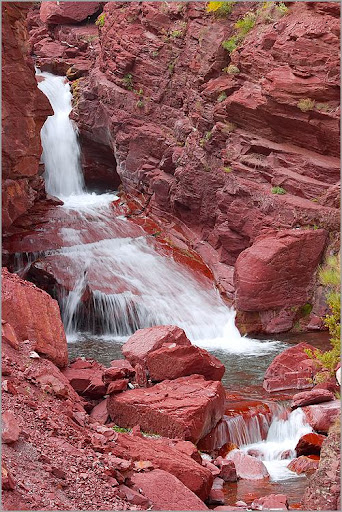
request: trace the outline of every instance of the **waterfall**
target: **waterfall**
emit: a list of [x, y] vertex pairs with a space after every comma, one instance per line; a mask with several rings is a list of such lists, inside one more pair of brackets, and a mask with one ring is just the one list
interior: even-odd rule
[[[48, 119], [42, 129], [43, 158], [46, 168], [46, 184], [49, 192], [62, 198], [64, 205], [59, 207], [66, 224], [58, 229], [58, 238], [64, 241], [59, 250], [49, 250], [45, 257], [51, 268], [55, 269], [64, 283], [73, 283], [72, 288], [65, 286], [59, 296], [63, 320], [69, 340], [80, 331], [110, 336], [112, 340], [122, 341], [140, 328], [161, 324], [175, 324], [183, 328], [193, 342], [208, 349], [223, 349], [239, 354], [264, 354], [278, 346], [278, 342], [264, 342], [241, 337], [234, 321], [235, 311], [227, 307], [209, 279], [197, 275], [158, 251], [154, 238], [146, 234], [143, 229], [124, 218], [114, 214], [112, 204], [119, 198], [113, 194], [92, 195], [84, 190], [77, 135], [69, 118], [71, 107], [71, 97], [69, 86], [63, 78], [42, 72], [44, 80], [39, 83], [40, 89], [49, 97], [55, 114]], [[56, 237], [56, 225], [45, 225], [44, 230], [52, 230], [51, 238]]]
[[252, 443], [248, 442], [239, 446], [246, 453], [252, 454], [264, 462], [270, 474], [272, 480], [283, 480], [296, 477], [294, 473], [287, 469], [290, 460], [296, 457], [295, 447], [302, 436], [313, 431], [311, 427], [306, 421], [305, 415], [302, 410], [299, 408], [291, 412], [284, 419], [284, 410], [279, 409], [274, 415], [268, 430], [266, 440], [254, 439]]
[[49, 73], [42, 73], [37, 70], [37, 74], [43, 79], [38, 84], [39, 89], [48, 97], [54, 112], [54, 116], [49, 116], [44, 125], [41, 131], [41, 137], [43, 149], [42, 160], [45, 166], [45, 175], [46, 191], [50, 194], [62, 199], [73, 194], [81, 194], [84, 190], [84, 184], [80, 161], [80, 150], [76, 133], [69, 115], [72, 109], [70, 86], [65, 77], [56, 76]]

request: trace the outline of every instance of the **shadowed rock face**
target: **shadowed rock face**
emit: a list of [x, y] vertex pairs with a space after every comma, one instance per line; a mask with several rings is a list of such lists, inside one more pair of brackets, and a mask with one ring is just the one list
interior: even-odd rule
[[39, 174], [39, 164], [41, 152], [40, 130], [48, 115], [52, 115], [52, 109], [46, 97], [37, 87], [37, 83], [35, 79], [33, 62], [28, 55], [28, 37], [25, 25], [25, 19], [31, 6], [30, 2], [18, 3], [6, 3], [2, 4], [2, 136], [2, 227], [6, 231], [16, 219], [27, 212], [33, 205], [35, 201], [45, 195], [44, 182]]

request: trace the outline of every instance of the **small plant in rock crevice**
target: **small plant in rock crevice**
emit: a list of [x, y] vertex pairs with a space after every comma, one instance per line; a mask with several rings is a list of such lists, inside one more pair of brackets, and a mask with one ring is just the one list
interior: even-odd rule
[[297, 106], [302, 112], [306, 112], [314, 109], [315, 105], [315, 101], [309, 98], [305, 98], [298, 101]]
[[127, 90], [133, 90], [133, 78], [131, 73], [127, 73], [122, 79], [122, 83]]
[[95, 23], [99, 28], [102, 28], [104, 26], [105, 20], [105, 15], [106, 17], [105, 13], [101, 13], [98, 17]]
[[286, 190], [283, 188], [279, 186], [275, 186], [277, 187], [272, 187], [271, 191], [273, 195], [274, 194], [278, 195], [282, 195], [286, 194]]
[[236, 75], [240, 73], [240, 69], [236, 66], [234, 64], [230, 64], [230, 65], [222, 69], [224, 70], [221, 70], [229, 74]]
[[219, 103], [223, 102], [227, 97], [227, 94], [224, 92], [223, 92], [218, 96], [217, 101]]
[[246, 14], [236, 22], [234, 26], [236, 29], [236, 33], [229, 39], [222, 42], [222, 47], [226, 50], [231, 54], [243, 41], [247, 35], [254, 26], [256, 22], [257, 18], [256, 14], [251, 11], [246, 13]]
[[208, 2], [206, 7], [206, 11], [215, 15], [216, 17], [221, 18], [227, 17], [232, 11], [233, 8], [236, 3], [235, 1], [223, 1], [219, 2], [211, 1], [213, 2]]

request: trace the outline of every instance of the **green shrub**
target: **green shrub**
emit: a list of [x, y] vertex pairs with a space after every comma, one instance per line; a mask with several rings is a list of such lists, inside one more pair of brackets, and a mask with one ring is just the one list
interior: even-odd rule
[[286, 194], [286, 190], [284, 188], [277, 186], [276, 187], [272, 187], [271, 191], [272, 193], [273, 194], [282, 195]]
[[340, 324], [341, 310], [340, 272], [340, 257], [336, 255], [328, 258], [325, 265], [319, 271], [319, 280], [327, 289], [326, 294], [326, 298], [330, 311], [324, 320], [326, 327], [329, 329], [331, 349], [323, 352], [317, 348], [313, 351], [309, 349], [305, 351], [309, 357], [315, 360], [321, 367], [321, 371], [317, 374], [315, 378], [317, 382], [322, 382], [328, 377], [334, 375], [336, 366], [340, 360], [341, 344], [340, 345], [341, 328]]
[[117, 425], [115, 425], [112, 427], [115, 432], [122, 433], [127, 433], [131, 431], [131, 428], [126, 428], [120, 427]]
[[222, 92], [218, 97], [217, 99], [217, 103], [218, 101], [219, 103], [223, 101], [227, 98], [227, 94], [224, 92]]
[[230, 65], [222, 70], [229, 74], [238, 74], [240, 73], [240, 69], [236, 66], [234, 64], [230, 64]]
[[237, 48], [238, 44], [238, 40], [237, 36], [232, 36], [231, 38], [222, 42], [222, 47], [230, 53], [231, 53]]
[[303, 112], [306, 112], [313, 109], [315, 106], [315, 101], [309, 98], [304, 98], [306, 99], [302, 99], [297, 103], [297, 107]]
[[275, 6], [278, 13], [279, 12], [282, 16], [286, 14], [287, 14], [289, 9], [288, 8], [285, 4], [284, 2], [276, 2]]
[[142, 99], [139, 99], [136, 104], [136, 105], [138, 108], [142, 108], [144, 107], [144, 103]]
[[99, 15], [95, 23], [98, 27], [103, 27], [105, 22], [105, 13], [103, 13]]
[[225, 17], [229, 15], [232, 11], [233, 7], [236, 2], [232, 1], [214, 2], [216, 1], [212, 2], [208, 2], [207, 7], [206, 5], [206, 10], [208, 13], [212, 13], [217, 17]]
[[238, 20], [235, 24], [235, 26], [238, 30], [238, 35], [239, 39], [241, 39], [245, 37], [248, 33], [254, 26], [256, 22], [256, 17], [255, 13], [251, 12], [248, 12], [244, 17]]
[[171, 38], [180, 38], [184, 36], [182, 35], [184, 35], [182, 30], [175, 30], [171, 32], [170, 35]]
[[223, 167], [223, 171], [226, 173], [230, 173], [232, 172], [232, 168], [230, 167]]
[[128, 73], [123, 77], [122, 82], [126, 89], [131, 90], [133, 90], [133, 79], [132, 74]]

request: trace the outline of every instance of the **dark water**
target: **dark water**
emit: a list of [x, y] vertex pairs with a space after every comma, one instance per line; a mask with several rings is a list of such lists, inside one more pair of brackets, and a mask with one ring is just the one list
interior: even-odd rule
[[[265, 353], [248, 355], [240, 354], [236, 354], [221, 350], [210, 351], [222, 361], [226, 368], [222, 382], [226, 389], [243, 393], [247, 397], [258, 398], [269, 396], [262, 388], [263, 377], [266, 370], [276, 355], [290, 346], [304, 341], [318, 348], [325, 349], [329, 346], [329, 336], [327, 332], [321, 332], [317, 333], [293, 334], [280, 334], [263, 341], [267, 346], [269, 342], [279, 341], [274, 344], [271, 351]], [[125, 340], [118, 341], [110, 338], [98, 337], [88, 334], [83, 334], [73, 341], [69, 341], [68, 346], [70, 359], [81, 356], [95, 359], [107, 367], [110, 366], [110, 362], [115, 359], [123, 359], [121, 347]]]

